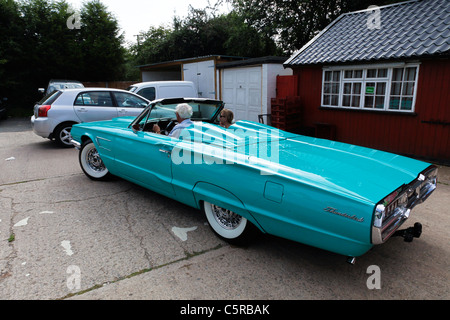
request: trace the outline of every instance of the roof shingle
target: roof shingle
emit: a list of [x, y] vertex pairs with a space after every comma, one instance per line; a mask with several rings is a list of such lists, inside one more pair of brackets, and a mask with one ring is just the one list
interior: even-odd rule
[[380, 7], [380, 29], [368, 29], [368, 19], [373, 10], [363, 10], [344, 14], [339, 17], [307, 44], [294, 54], [285, 62], [285, 66], [300, 65], [338, 63], [360, 62], [380, 60], [413, 58], [423, 56], [450, 55], [450, 0], [416, 0], [396, 4]]

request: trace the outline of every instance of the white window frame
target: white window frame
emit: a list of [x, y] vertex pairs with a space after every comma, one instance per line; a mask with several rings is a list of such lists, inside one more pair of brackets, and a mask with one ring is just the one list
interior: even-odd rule
[[[337, 66], [324, 67], [322, 75], [321, 106], [325, 108], [333, 108], [353, 110], [377, 111], [410, 113], [414, 113], [416, 100], [420, 62], [412, 63], [394, 63], [361, 65]], [[399, 82], [401, 83], [400, 101], [397, 109], [390, 108], [391, 93], [391, 89], [394, 84]], [[375, 87], [373, 107], [365, 107], [366, 96], [369, 97], [372, 93], [367, 92], [367, 83], [376, 83]], [[373, 69], [387, 69], [386, 75], [373, 78], [368, 78], [368, 71]], [[352, 93], [344, 92], [344, 86], [353, 88], [356, 83], [360, 84], [359, 100], [359, 104], [353, 102], [357, 102], [358, 93]], [[394, 69], [403, 68], [403, 77], [401, 81], [393, 81]], [[405, 75], [407, 68], [416, 68], [413, 82], [405, 79]], [[401, 109], [401, 104], [402, 98], [410, 98], [412, 96], [411, 109]], [[385, 83], [385, 90], [384, 94], [376, 94], [377, 83]], [[414, 85], [412, 94], [404, 94], [404, 86], [408, 83]], [[332, 77], [336, 78], [336, 72], [339, 72], [339, 81], [325, 81], [331, 78], [325, 76], [331, 74], [327, 72], [331, 72]], [[334, 89], [334, 105], [331, 103], [332, 99], [324, 96], [330, 96], [329, 89], [332, 85]], [[384, 102], [382, 108], [376, 106], [376, 96], [381, 100], [384, 96]], [[353, 70], [353, 74], [358, 76], [354, 78], [347, 78], [344, 76]], [[355, 106], [343, 106], [349, 101], [343, 99], [347, 99], [350, 95], [350, 103]], [[338, 88], [338, 102], [336, 105], [336, 92], [335, 88]], [[354, 71], [362, 71], [362, 73], [358, 72]]]

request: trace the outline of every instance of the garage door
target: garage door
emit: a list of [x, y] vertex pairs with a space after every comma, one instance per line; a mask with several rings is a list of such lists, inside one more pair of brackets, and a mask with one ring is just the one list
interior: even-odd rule
[[206, 61], [191, 63], [187, 63], [183, 65], [184, 80], [194, 82], [194, 83], [198, 89], [198, 97], [216, 99], [214, 71], [215, 73], [215, 64], [214, 60], [208, 60]]
[[223, 69], [222, 77], [222, 98], [225, 103], [225, 107], [233, 111], [236, 120], [245, 120], [258, 121], [258, 115], [262, 113], [262, 78], [261, 65], [256, 67], [247, 67], [231, 69]]

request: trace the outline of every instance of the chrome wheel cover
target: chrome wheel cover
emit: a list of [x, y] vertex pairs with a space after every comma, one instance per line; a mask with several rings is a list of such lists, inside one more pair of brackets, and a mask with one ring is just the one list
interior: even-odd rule
[[87, 152], [86, 157], [86, 162], [90, 169], [91, 169], [96, 172], [101, 172], [105, 170], [106, 168], [103, 163], [96, 149], [97, 148], [92, 148]]
[[237, 228], [241, 223], [242, 221], [242, 217], [234, 212], [215, 205], [211, 205], [212, 212], [215, 219], [220, 226], [225, 229], [229, 230], [233, 230]]

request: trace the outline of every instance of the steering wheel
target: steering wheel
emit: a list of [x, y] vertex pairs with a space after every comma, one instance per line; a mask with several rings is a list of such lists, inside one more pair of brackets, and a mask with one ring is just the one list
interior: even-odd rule
[[171, 129], [170, 129], [172, 125], [174, 125], [176, 121], [177, 120], [170, 120], [170, 121], [162, 132], [164, 132], [165, 135], [168, 135], [170, 133]]

